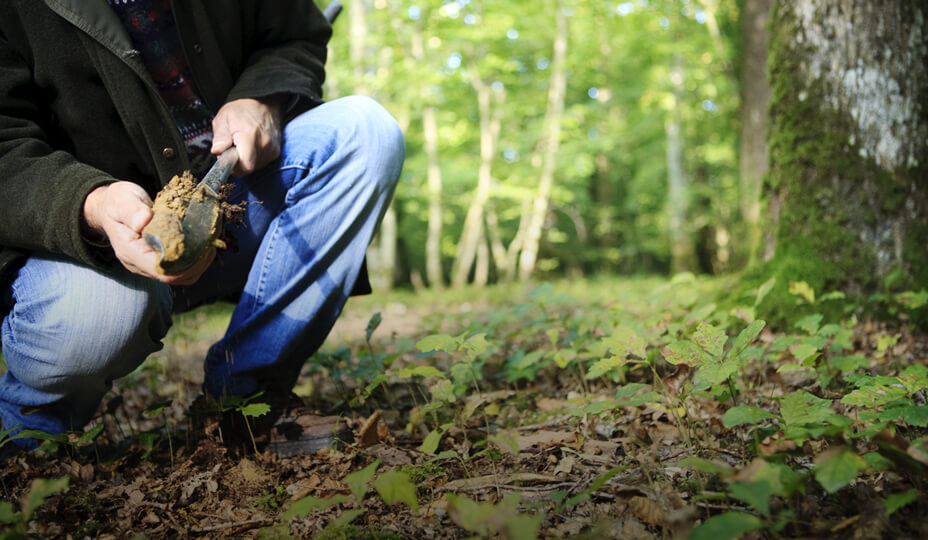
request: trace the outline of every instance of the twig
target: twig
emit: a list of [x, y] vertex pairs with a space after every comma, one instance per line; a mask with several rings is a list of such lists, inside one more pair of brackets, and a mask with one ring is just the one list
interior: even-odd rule
[[271, 521], [267, 519], [253, 519], [253, 520], [231, 523], [225, 523], [197, 529], [193, 529], [189, 531], [195, 534], [199, 534], [235, 528], [241, 528], [242, 531], [250, 529], [255, 527], [267, 525], [271, 523]]
[[689, 447], [674, 453], [663, 457], [658, 460], [661, 462], [667, 461], [688, 453], [692, 453], [692, 451]]
[[721, 510], [730, 511], [732, 510], [757, 516], [757, 513], [747, 508], [738, 506], [722, 504], [716, 504], [701, 502], [702, 501], [694, 503], [696, 506], [707, 509], [714, 510]]
[[521, 486], [506, 484], [485, 484], [474, 486], [464, 486], [459, 488], [449, 489], [442, 489], [449, 491], [477, 491], [485, 489], [503, 489], [513, 491], [538, 492], [552, 491], [558, 489], [568, 487], [575, 487], [577, 483], [571, 482], [560, 482], [562, 483], [552, 484], [544, 486]]
[[171, 476], [169, 481], [174, 479], [186, 470], [190, 465], [195, 457], [203, 450], [204, 446], [197, 446], [193, 453], [189, 456]]

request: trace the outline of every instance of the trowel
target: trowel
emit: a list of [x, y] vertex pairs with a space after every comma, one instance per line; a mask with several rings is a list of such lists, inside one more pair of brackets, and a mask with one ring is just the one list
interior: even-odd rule
[[222, 227], [221, 202], [219, 195], [220, 186], [224, 183], [237, 163], [239, 158], [237, 148], [231, 147], [222, 153], [200, 182], [196, 185], [180, 224], [183, 237], [182, 243], [163, 237], [146, 227], [143, 231], [142, 235], [146, 243], [158, 256], [157, 269], [165, 274], [173, 275], [180, 274], [191, 267], [204, 256], [209, 248], [214, 245], [218, 234]]

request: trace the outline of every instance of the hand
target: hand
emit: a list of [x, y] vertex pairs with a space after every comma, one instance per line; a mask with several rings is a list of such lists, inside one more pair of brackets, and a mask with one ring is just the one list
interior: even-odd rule
[[123, 181], [99, 187], [92, 191], [85, 199], [83, 209], [85, 222], [92, 229], [106, 236], [114, 250], [116, 256], [123, 266], [131, 272], [171, 285], [189, 285], [195, 283], [210, 264], [215, 256], [215, 249], [209, 250], [205, 256], [192, 267], [181, 274], [175, 275], [166, 275], [158, 273], [155, 269], [158, 256], [141, 237], [141, 231], [152, 218], [151, 200], [146, 192], [139, 186], [133, 183]]
[[217, 155], [232, 146], [237, 147], [239, 154], [239, 161], [232, 173], [239, 176], [251, 173], [265, 166], [280, 155], [282, 134], [281, 129], [280, 112], [283, 96], [278, 95], [260, 100], [252, 99], [239, 99], [231, 101], [221, 107], [212, 122], [213, 138], [211, 153]]

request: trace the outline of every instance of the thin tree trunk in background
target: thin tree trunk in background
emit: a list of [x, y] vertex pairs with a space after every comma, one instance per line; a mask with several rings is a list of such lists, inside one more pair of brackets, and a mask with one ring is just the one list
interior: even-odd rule
[[693, 245], [689, 235], [686, 220], [688, 201], [688, 182], [684, 169], [684, 144], [682, 134], [682, 114], [680, 105], [684, 86], [684, 76], [681, 57], [676, 55], [670, 76], [674, 97], [674, 107], [666, 123], [667, 149], [666, 153], [668, 176], [668, 224], [671, 247], [672, 272], [692, 271], [694, 267], [694, 254]]
[[566, 81], [566, 58], [569, 30], [567, 15], [559, 1], [556, 8], [556, 28], [550, 85], [542, 138], [539, 148], [542, 163], [537, 194], [534, 200], [519, 261], [518, 276], [521, 282], [528, 280], [534, 270], [537, 259], [540, 241], [548, 209], [553, 182], [564, 108]]
[[768, 39], [767, 24], [772, 0], [745, 0], [742, 13], [742, 35], [743, 63], [741, 79], [742, 87], [740, 152], [740, 211], [747, 227], [748, 245], [748, 265], [753, 264], [758, 254], [761, 236], [760, 213], [763, 178], [768, 169], [767, 121], [769, 100], [771, 92], [767, 74], [767, 43]]
[[509, 246], [506, 253], [506, 257], [505, 272], [502, 277], [503, 281], [509, 282], [515, 280], [519, 255], [525, 242], [531, 217], [532, 199], [524, 199], [521, 210], [519, 226], [516, 234]]
[[481, 235], [477, 245], [474, 278], [473, 282], [475, 286], [482, 287], [488, 283], [489, 276], [490, 256], [486, 238], [485, 235]]
[[596, 220], [594, 227], [594, 241], [600, 250], [598, 265], [600, 271], [607, 272], [611, 270], [613, 266], [610, 260], [609, 251], [616, 249], [616, 238], [614, 226], [615, 206], [613, 199], [613, 188], [610, 175], [611, 169], [608, 156], [604, 153], [596, 155], [596, 172], [594, 176], [596, 198], [595, 202]]
[[497, 280], [503, 280], [505, 275], [510, 275], [511, 271], [508, 266], [506, 246], [503, 244], [499, 226], [498, 217], [493, 204], [489, 201], [485, 209], [485, 214], [487, 230], [490, 243], [490, 249], [494, 264], [497, 270]]
[[[700, 0], [700, 4], [703, 6], [703, 10], [705, 17], [705, 24], [713, 40], [714, 47], [717, 54], [721, 54], [723, 50], [720, 31], [717, 20], [716, 15], [718, 7], [718, 0]], [[747, 4], [753, 0], [745, 0]]]
[[441, 196], [442, 192], [442, 180], [438, 152], [438, 132], [436, 118], [436, 111], [434, 107], [426, 107], [423, 112], [424, 145], [427, 158], [427, 177], [429, 208], [428, 215], [428, 231], [426, 243], [426, 276], [431, 287], [440, 289], [444, 287], [441, 263], [441, 243], [442, 221]]
[[[442, 210], [441, 206], [442, 186], [442, 179], [438, 149], [438, 131], [435, 107], [425, 105], [422, 111], [424, 144], [427, 160], [427, 185], [429, 206], [428, 215], [428, 224], [426, 246], [426, 275], [429, 285], [434, 288], [439, 289], [444, 288], [444, 280], [441, 261]], [[421, 64], [425, 61], [424, 47], [421, 28], [417, 23], [415, 30], [411, 33], [410, 50], [411, 55], [415, 61]], [[421, 103], [426, 104], [426, 91], [425, 87], [419, 89]]]
[[452, 287], [460, 287], [466, 284], [477, 253], [478, 244], [483, 238], [484, 209], [488, 198], [492, 180], [491, 169], [501, 122], [498, 103], [494, 112], [493, 99], [493, 90], [481, 80], [475, 66], [471, 66], [469, 70], [472, 75], [472, 84], [477, 92], [480, 118], [480, 150], [481, 158], [476, 189], [465, 219], [452, 271]]
[[[368, 250], [369, 274], [373, 287], [384, 290], [391, 290], [394, 286], [397, 252], [397, 221], [392, 202], [386, 211], [377, 233]], [[354, 73], [355, 85], [351, 93], [362, 95], [370, 95], [370, 90], [364, 83], [366, 68], [365, 64], [368, 29], [366, 19], [366, 9], [363, 0], [350, 0], [348, 12], [350, 37], [351, 35], [349, 54]], [[404, 115], [398, 119], [404, 134], [409, 123], [408, 115]]]
[[351, 64], [353, 69], [356, 87], [352, 91], [356, 94], [367, 95], [368, 91], [363, 83], [365, 69], [364, 62], [368, 28], [366, 24], [365, 9], [363, 0], [350, 0], [348, 12], [350, 39], [350, 47], [349, 52]]

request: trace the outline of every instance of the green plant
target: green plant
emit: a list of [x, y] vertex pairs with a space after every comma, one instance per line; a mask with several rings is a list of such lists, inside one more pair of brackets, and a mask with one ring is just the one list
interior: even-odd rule
[[69, 482], [68, 476], [56, 479], [38, 479], [33, 482], [28, 493], [23, 501], [19, 512], [14, 511], [13, 503], [7, 501], [0, 501], [0, 521], [5, 527], [0, 533], [0, 539], [11, 540], [29, 537], [27, 525], [34, 518], [36, 510], [45, 503], [46, 499], [67, 489]]

